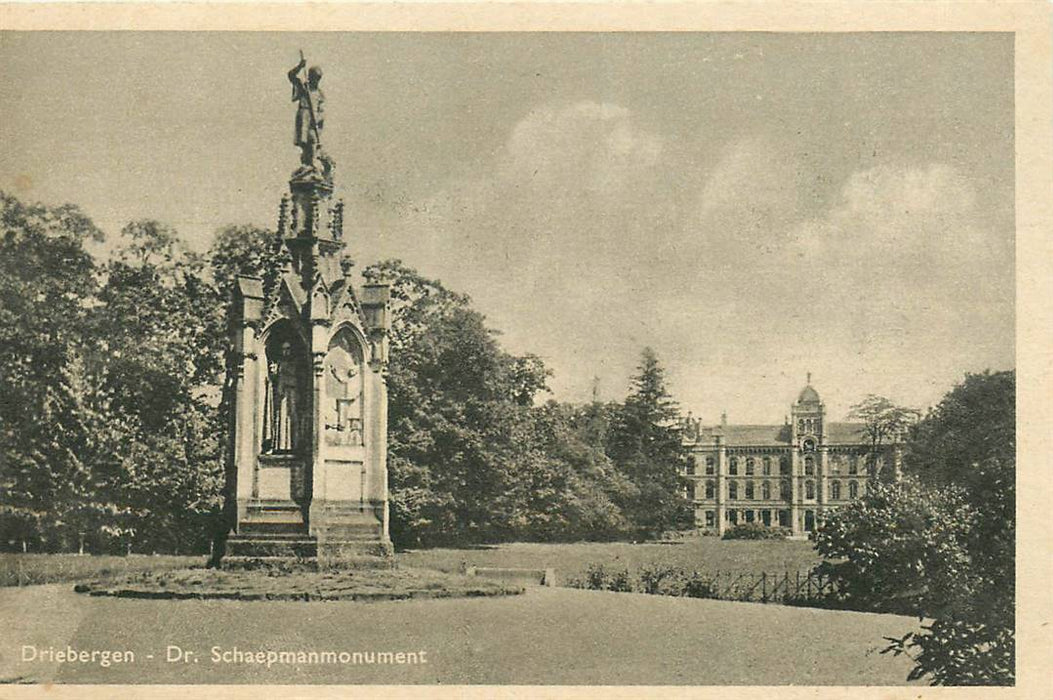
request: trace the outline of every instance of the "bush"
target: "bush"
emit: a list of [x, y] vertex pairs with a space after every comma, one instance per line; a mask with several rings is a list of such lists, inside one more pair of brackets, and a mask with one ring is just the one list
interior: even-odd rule
[[[911, 476], [892, 484], [877, 484], [866, 497], [832, 513], [816, 536], [816, 549], [825, 557], [842, 561], [821, 566], [836, 583], [844, 603], [856, 608], [881, 612], [908, 612], [933, 621], [918, 632], [891, 641], [885, 652], [910, 655], [916, 664], [909, 681], [927, 676], [935, 685], [1012, 685], [1014, 681], [1014, 614], [1012, 549], [999, 546], [1004, 541], [1011, 542], [1013, 491], [1011, 465], [986, 464], [973, 467], [978, 474], [991, 474], [991, 493], [970, 493], [957, 486], [930, 489]], [[992, 504], [983, 510], [974, 504], [983, 496]], [[997, 524], [1005, 533], [990, 534]]]
[[603, 565], [590, 564], [582, 578], [572, 578], [569, 583], [573, 587], [594, 590], [603, 590], [619, 592], [634, 592], [666, 596], [700, 598], [717, 598], [716, 584], [711, 576], [695, 571], [689, 572], [680, 567], [655, 563], [642, 566], [634, 577], [627, 569], [607, 570]]
[[683, 589], [681, 595], [694, 598], [717, 598], [717, 591], [715, 583], [711, 577], [704, 575], [697, 571], [693, 571], [684, 581]]
[[639, 592], [650, 594], [656, 594], [677, 596], [682, 595], [684, 583], [684, 571], [677, 567], [661, 564], [648, 564], [641, 567], [638, 574], [639, 584]]
[[601, 564], [590, 564], [582, 578], [572, 578], [569, 582], [572, 587], [590, 590], [606, 590], [618, 592], [630, 592], [634, 590], [632, 578], [627, 569], [609, 571]]
[[748, 522], [736, 525], [726, 530], [722, 538], [726, 540], [742, 539], [751, 540], [784, 539], [791, 534], [790, 530], [786, 528], [773, 526], [767, 526], [759, 522]]

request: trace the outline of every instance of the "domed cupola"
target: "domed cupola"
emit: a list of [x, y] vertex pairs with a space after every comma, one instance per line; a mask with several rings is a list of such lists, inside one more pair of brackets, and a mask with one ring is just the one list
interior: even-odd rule
[[820, 398], [816, 390], [809, 384], [802, 389], [798, 396], [797, 403], [802, 404], [817, 404], [821, 403]]

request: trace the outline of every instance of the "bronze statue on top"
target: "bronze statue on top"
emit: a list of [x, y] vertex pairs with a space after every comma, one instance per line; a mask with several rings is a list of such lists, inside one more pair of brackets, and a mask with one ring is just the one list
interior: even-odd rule
[[308, 69], [306, 80], [301, 77], [301, 72], [307, 64], [301, 49], [299, 63], [287, 73], [293, 88], [292, 101], [298, 103], [295, 125], [294, 144], [301, 148], [301, 162], [304, 168], [320, 169], [326, 180], [331, 179], [332, 160], [323, 152], [320, 136], [324, 125], [324, 106], [325, 96], [319, 85], [322, 75], [321, 67], [313, 66]]

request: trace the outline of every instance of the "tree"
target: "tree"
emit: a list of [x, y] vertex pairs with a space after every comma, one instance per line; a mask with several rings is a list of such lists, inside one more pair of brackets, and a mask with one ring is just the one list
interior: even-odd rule
[[93, 438], [80, 405], [81, 358], [87, 338], [87, 321], [97, 284], [95, 263], [83, 246], [87, 240], [102, 240], [102, 233], [75, 205], [48, 207], [40, 204], [28, 205], [0, 191], [0, 408], [0, 525], [2, 530], [25, 545], [60, 548], [75, 540], [78, 528], [71, 514], [88, 497], [92, 480], [81, 458], [83, 447]]
[[608, 452], [613, 462], [634, 486], [636, 492], [628, 495], [619, 505], [641, 533], [651, 535], [684, 525], [688, 519], [688, 504], [680, 495], [678, 475], [685, 456], [682, 444], [679, 410], [666, 388], [664, 372], [652, 348], [644, 348], [629, 397], [616, 413], [608, 434]]
[[863, 421], [867, 436], [870, 442], [869, 465], [872, 477], [877, 465], [878, 456], [887, 442], [898, 441], [906, 435], [908, 429], [917, 422], [920, 412], [916, 409], [898, 406], [885, 397], [869, 394], [861, 402], [851, 407], [848, 416], [851, 418]]
[[105, 413], [111, 424], [124, 426], [125, 446], [118, 459], [100, 452], [94, 467], [99, 494], [105, 492], [121, 513], [134, 512], [134, 526], [126, 524], [119, 529], [142, 546], [172, 550], [195, 550], [205, 547], [210, 514], [219, 508], [223, 472], [222, 453], [223, 421], [217, 405], [225, 344], [225, 323], [217, 290], [205, 279], [205, 261], [181, 249], [177, 232], [155, 221], [136, 221], [122, 229], [120, 243], [107, 267], [93, 315], [93, 332], [97, 342], [90, 358], [92, 374], [99, 378], [99, 395], [106, 396]]
[[273, 231], [249, 225], [229, 225], [217, 231], [208, 255], [212, 278], [223, 306], [229, 304], [237, 275], [259, 276], [263, 281], [265, 296], [270, 297], [274, 292], [284, 256], [283, 245]]
[[[1015, 371], [986, 372], [968, 375], [931, 410], [917, 426], [906, 446], [904, 462], [906, 467], [928, 484], [939, 485], [954, 483], [967, 484], [974, 479], [973, 466], [991, 458], [1002, 464], [1014, 463], [1016, 448], [1015, 399]], [[970, 493], [982, 493], [980, 488], [970, 488]]]
[[440, 282], [426, 278], [394, 259], [371, 265], [362, 272], [366, 281], [391, 284], [391, 360], [389, 370], [389, 466], [392, 512], [392, 533], [397, 542], [448, 542], [512, 537], [524, 520], [516, 500], [523, 492], [515, 482], [527, 478], [520, 467], [536, 463], [535, 456], [519, 442], [523, 422], [536, 393], [544, 389], [548, 372], [535, 356], [516, 357], [502, 351], [482, 315], [470, 308], [468, 297], [448, 290]]
[[[928, 621], [921, 632], [890, 640], [889, 652], [910, 654], [916, 663], [910, 679], [926, 677], [938, 685], [1010, 685], [1014, 678], [1015, 461], [1011, 428], [1015, 424], [1012, 373], [969, 375], [912, 429], [904, 461], [906, 475], [900, 482], [875, 485], [864, 499], [839, 509], [825, 519], [815, 538], [817, 550], [828, 560], [822, 566], [838, 580], [845, 604], [865, 609], [915, 613]], [[991, 437], [1005, 440], [997, 445]]]

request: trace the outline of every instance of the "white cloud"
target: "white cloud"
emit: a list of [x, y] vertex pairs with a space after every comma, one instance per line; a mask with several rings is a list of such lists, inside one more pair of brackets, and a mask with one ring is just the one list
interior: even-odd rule
[[833, 407], [859, 398], [836, 394], [835, 381], [848, 386], [861, 377], [878, 392], [882, 378], [895, 375], [908, 388], [931, 376], [930, 357], [943, 348], [957, 367], [977, 369], [1003, 361], [1012, 331], [1012, 240], [1001, 240], [982, 223], [975, 186], [955, 168], [941, 163], [912, 167], [886, 165], [849, 175], [834, 201], [818, 212], [807, 194], [808, 179], [829, 174], [811, 172], [788, 145], [753, 136], [732, 141], [710, 161], [638, 125], [631, 110], [615, 104], [583, 102], [535, 108], [510, 129], [507, 143], [470, 179], [451, 181], [398, 222], [402, 232], [426, 258], [416, 264], [455, 289], [470, 292], [512, 352], [537, 352], [557, 371], [552, 384], [562, 398], [585, 398], [594, 373], [603, 377], [605, 395], [618, 396], [644, 345], [656, 346], [686, 407], [710, 405], [719, 392], [726, 407], [758, 398], [737, 395], [777, 380], [793, 388], [808, 369], [829, 377], [827, 397]]

